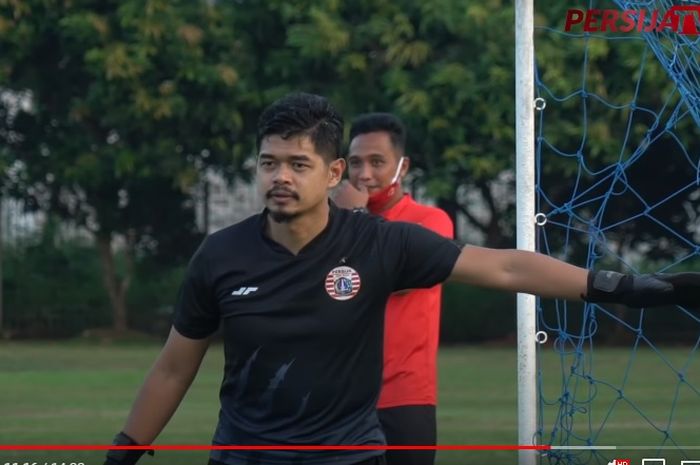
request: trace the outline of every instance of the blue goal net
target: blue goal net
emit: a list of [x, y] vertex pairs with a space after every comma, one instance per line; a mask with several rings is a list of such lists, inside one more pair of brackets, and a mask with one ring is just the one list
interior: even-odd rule
[[[537, 217], [537, 250], [588, 268], [604, 268], [629, 273], [700, 271], [700, 34], [700, 2], [643, 1], [591, 1], [580, 5], [557, 1], [535, 2]], [[542, 463], [581, 464], [606, 463], [626, 455], [700, 460], [700, 312], [681, 307], [644, 309], [538, 300], [538, 330], [548, 334], [548, 341], [538, 347], [539, 420], [537, 442], [554, 448], [541, 456]]]

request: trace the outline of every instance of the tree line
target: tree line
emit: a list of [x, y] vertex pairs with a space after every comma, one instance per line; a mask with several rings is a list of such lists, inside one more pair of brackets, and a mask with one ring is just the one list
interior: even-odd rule
[[[483, 235], [485, 246], [514, 246], [514, 197], [503, 193], [503, 175], [514, 168], [514, 6], [512, 1], [414, 0], [274, 0], [198, 1], [186, 0], [0, 0], [0, 166], [3, 194], [23, 199], [28, 208], [49, 212], [52, 216], [85, 227], [94, 236], [95, 254], [117, 331], [128, 327], [128, 297], [139, 261], [147, 256], [164, 266], [183, 263], [199, 239], [189, 194], [206, 170], [214, 169], [232, 182], [250, 180], [252, 174], [246, 162], [255, 152], [255, 123], [261, 110], [280, 95], [296, 90], [320, 93], [330, 98], [348, 118], [366, 111], [392, 111], [404, 119], [409, 131], [409, 154], [420, 176], [417, 182], [453, 217], [459, 213]], [[587, 83], [594, 91], [631, 97], [642, 54], [634, 43], [618, 49], [599, 43], [587, 61]], [[567, 73], [582, 66], [584, 44], [580, 41], [564, 43], [560, 36], [538, 40], [538, 73], [560, 90], [580, 88], [581, 73]], [[585, 153], [597, 164], [613, 160], [625, 130], [625, 113], [602, 107], [590, 111], [590, 130], [596, 133]], [[581, 112], [572, 105], [552, 109], [548, 129], [551, 139], [565, 148], [579, 142]], [[645, 71], [645, 94], [639, 100], [655, 103], [659, 90], [674, 85], [652, 59]], [[537, 24], [562, 28], [567, 7], [555, 0], [537, 3]], [[680, 227], [690, 219], [673, 213], [686, 199], [669, 206], [667, 220]], [[649, 176], [652, 187], [659, 168], [672, 177], [679, 168], [652, 166], [638, 176]], [[561, 167], [554, 161], [541, 174], [550, 181], [561, 175]], [[653, 230], [636, 230], [639, 242], [651, 238]], [[114, 237], [124, 239], [123, 254], [116, 254]], [[563, 185], [551, 195], [565, 198], [568, 186]], [[698, 128], [689, 126], [676, 129], [691, 134]], [[633, 131], [644, 132], [644, 120]], [[668, 150], [662, 144], [649, 150]]]

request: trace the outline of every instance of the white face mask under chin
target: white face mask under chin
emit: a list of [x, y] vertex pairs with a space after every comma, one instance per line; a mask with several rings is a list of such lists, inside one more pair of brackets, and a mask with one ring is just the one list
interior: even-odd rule
[[397, 169], [394, 176], [393, 177], [391, 182], [390, 185], [392, 185], [396, 184], [399, 179], [399, 178], [404, 161], [405, 157], [402, 156], [398, 164]]

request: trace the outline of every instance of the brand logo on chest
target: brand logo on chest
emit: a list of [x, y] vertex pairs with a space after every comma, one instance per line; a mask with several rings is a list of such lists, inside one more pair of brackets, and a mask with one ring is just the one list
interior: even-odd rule
[[339, 266], [334, 268], [327, 274], [325, 282], [325, 288], [330, 297], [336, 300], [348, 300], [354, 297], [359, 292], [361, 285], [361, 281], [359, 273], [353, 268], [346, 266]]

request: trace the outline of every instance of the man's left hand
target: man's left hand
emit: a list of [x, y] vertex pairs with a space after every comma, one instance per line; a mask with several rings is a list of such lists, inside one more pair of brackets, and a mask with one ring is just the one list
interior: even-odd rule
[[368, 202], [369, 196], [366, 188], [362, 187], [359, 189], [355, 188], [349, 181], [344, 180], [332, 191], [331, 196], [335, 204], [341, 208], [350, 209], [366, 208]]

